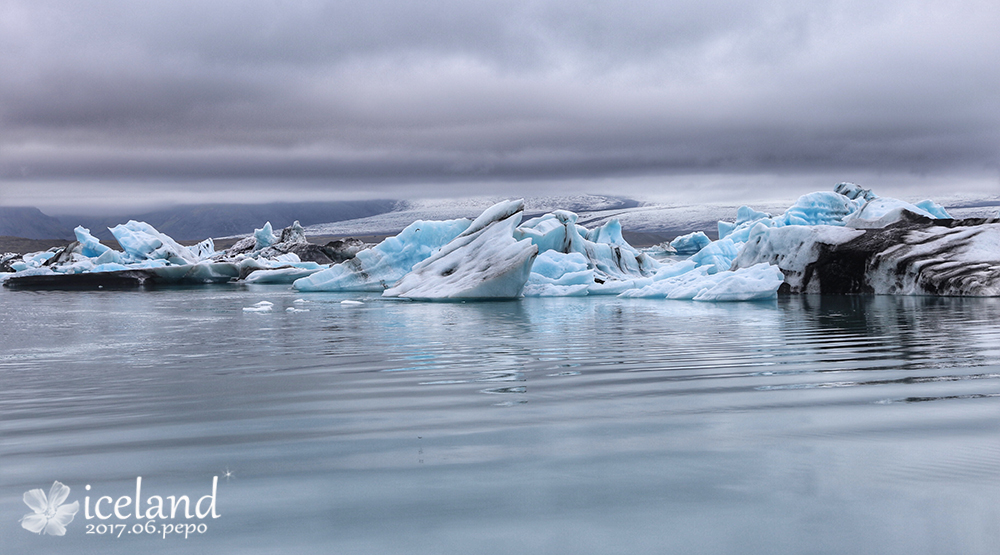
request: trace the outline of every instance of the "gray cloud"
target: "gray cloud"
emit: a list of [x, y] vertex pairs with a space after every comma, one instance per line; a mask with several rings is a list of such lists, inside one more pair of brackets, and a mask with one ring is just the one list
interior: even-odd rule
[[593, 2], [424, 2], [381, 0], [362, 3], [294, 2], [75, 2], [9, 0], [0, 9], [0, 184], [9, 189], [37, 181], [39, 204], [62, 183], [100, 182], [109, 199], [186, 181], [231, 190], [264, 182], [296, 183], [301, 192], [356, 194], [373, 186], [394, 186], [414, 197], [455, 184], [455, 194], [465, 193], [469, 182], [508, 188], [513, 183], [578, 182], [592, 192], [617, 177], [730, 174], [737, 183], [740, 175], [878, 174], [951, 176], [976, 180], [1000, 174], [1000, 65], [1000, 7], [993, 1], [935, 2], [787, 1]]

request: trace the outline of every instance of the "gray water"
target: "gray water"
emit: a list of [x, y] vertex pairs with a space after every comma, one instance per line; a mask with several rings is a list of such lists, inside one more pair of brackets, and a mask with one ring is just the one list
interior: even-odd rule
[[[721, 304], [608, 298], [536, 299], [489, 303], [416, 303], [384, 301], [372, 295], [296, 294], [285, 287], [223, 286], [131, 292], [0, 292], [0, 552], [31, 553], [483, 553], [1000, 553], [1000, 299], [792, 297], [770, 302]], [[84, 496], [133, 497], [137, 475], [145, 496], [208, 496], [215, 475], [218, 518], [157, 520], [154, 533], [129, 533], [146, 520], [84, 518]], [[63, 537], [30, 534], [17, 521], [31, 510], [20, 499], [31, 488], [47, 490], [56, 479], [71, 487], [69, 498], [82, 506]], [[161, 536], [160, 525], [206, 524], [202, 534]], [[259, 315], [241, 310], [265, 299], [274, 303], [274, 312]], [[101, 524], [125, 524], [126, 533], [97, 533]]]

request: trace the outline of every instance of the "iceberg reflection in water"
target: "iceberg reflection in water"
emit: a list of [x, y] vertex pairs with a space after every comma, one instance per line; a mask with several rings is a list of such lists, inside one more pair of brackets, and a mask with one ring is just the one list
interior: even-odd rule
[[[0, 516], [5, 552], [37, 551], [85, 553], [612, 553], [996, 552], [1000, 546], [1000, 441], [1000, 299], [897, 297], [785, 297], [761, 303], [719, 304], [612, 298], [535, 298], [489, 303], [414, 303], [382, 300], [377, 293], [297, 293], [284, 286], [234, 286], [130, 292], [0, 292]], [[133, 492], [137, 475], [148, 489], [201, 495], [213, 475], [219, 475], [218, 517], [205, 534], [187, 539], [88, 536], [82, 511], [61, 538], [39, 537], [18, 528], [23, 492], [58, 481], [72, 487], [70, 502], [83, 499], [85, 483], [116, 496]], [[268, 313], [242, 310], [269, 305]]]

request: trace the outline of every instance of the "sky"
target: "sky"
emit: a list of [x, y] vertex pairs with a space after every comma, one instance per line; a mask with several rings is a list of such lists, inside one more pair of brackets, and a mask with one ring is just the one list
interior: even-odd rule
[[708, 202], [783, 199], [850, 181], [899, 198], [1000, 195], [1000, 6], [996, 0], [881, 1], [859, 0], [509, 0], [232, 1], [228, 0], [0, 0], [0, 205], [31, 205], [53, 210], [188, 203], [522, 195], [607, 194], [654, 200]]

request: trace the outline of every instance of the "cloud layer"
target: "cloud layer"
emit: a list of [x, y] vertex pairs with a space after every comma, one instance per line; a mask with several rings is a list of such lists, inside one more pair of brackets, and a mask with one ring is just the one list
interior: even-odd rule
[[385, 0], [351, 3], [296, 1], [105, 1], [98, 3], [8, 0], [0, 11], [0, 185], [23, 196], [68, 195], [85, 183], [94, 194], [142, 196], [155, 188], [258, 191], [277, 183], [307, 193], [356, 195], [385, 186], [413, 197], [426, 192], [468, 194], [470, 185], [494, 192], [515, 183], [591, 183], [596, 183], [688, 175], [840, 174], [936, 176], [997, 184], [1000, 162], [1000, 5], [993, 0], [944, 2], [781, 1], [591, 1], [423, 2]]

